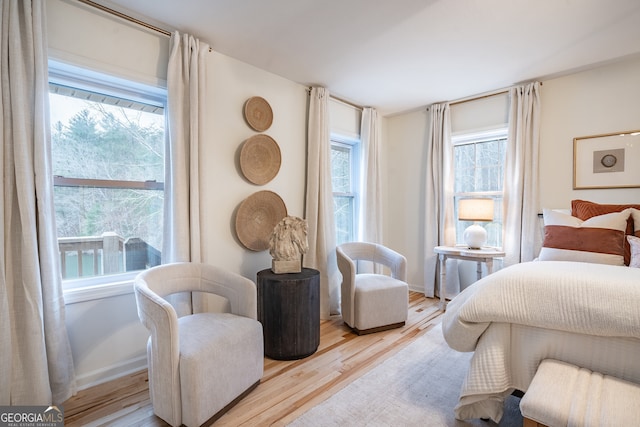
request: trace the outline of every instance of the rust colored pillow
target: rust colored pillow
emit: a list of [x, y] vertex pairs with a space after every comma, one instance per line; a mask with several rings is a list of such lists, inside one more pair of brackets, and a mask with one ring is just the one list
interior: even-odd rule
[[570, 215], [544, 208], [543, 212], [545, 228], [544, 241], [538, 259], [542, 261], [572, 261], [618, 265], [623, 266], [624, 244], [627, 240], [624, 232], [630, 211], [616, 212], [597, 216], [584, 221]]
[[[587, 220], [595, 216], [622, 211], [629, 208], [640, 209], [640, 204], [601, 204], [589, 201], [576, 199], [571, 201], [571, 207], [572, 215], [582, 220]], [[624, 261], [625, 265], [629, 265], [631, 255], [630, 246], [627, 240], [625, 238], [624, 249]], [[634, 235], [634, 226], [637, 228], [640, 224], [634, 225], [633, 217], [631, 215], [627, 222], [626, 235]], [[637, 232], [640, 233], [640, 227]]]

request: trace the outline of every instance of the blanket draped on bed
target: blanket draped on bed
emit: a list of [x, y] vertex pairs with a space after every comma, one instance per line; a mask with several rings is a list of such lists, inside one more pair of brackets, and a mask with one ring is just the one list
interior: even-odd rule
[[456, 409], [456, 418], [467, 419], [489, 416], [497, 422], [501, 418], [503, 397], [513, 391], [509, 379], [510, 337], [512, 324], [593, 336], [640, 338], [640, 269], [635, 268], [562, 261], [535, 261], [510, 266], [486, 277], [464, 290], [450, 302], [443, 317], [442, 326], [445, 339], [453, 349], [464, 352], [475, 351], [474, 359], [461, 393], [460, 402]]

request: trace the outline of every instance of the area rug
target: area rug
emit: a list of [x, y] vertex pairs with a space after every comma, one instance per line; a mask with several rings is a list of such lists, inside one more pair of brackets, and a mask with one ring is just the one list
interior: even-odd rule
[[[382, 427], [395, 426], [452, 427], [475, 426], [490, 427], [498, 425], [492, 421], [473, 420], [465, 421], [456, 420], [454, 416], [454, 408], [457, 404], [461, 387], [468, 368], [472, 353], [461, 353], [451, 349], [445, 342], [439, 323], [401, 351], [323, 402], [310, 409], [287, 426], [292, 427], [332, 427], [355, 426]], [[519, 410], [520, 399], [510, 396], [505, 403], [505, 413], [499, 425], [505, 427], [522, 426], [523, 420]]]

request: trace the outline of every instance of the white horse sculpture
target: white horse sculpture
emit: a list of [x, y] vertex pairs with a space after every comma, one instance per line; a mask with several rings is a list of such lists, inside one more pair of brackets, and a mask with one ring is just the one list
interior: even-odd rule
[[273, 258], [272, 270], [276, 273], [293, 272], [301, 272], [301, 257], [308, 251], [308, 239], [307, 241], [308, 226], [306, 220], [293, 216], [287, 216], [280, 221], [275, 227], [270, 236], [269, 242], [270, 254]]

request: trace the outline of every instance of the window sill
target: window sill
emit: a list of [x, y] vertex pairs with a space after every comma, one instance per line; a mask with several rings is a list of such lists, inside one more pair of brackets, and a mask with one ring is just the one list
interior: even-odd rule
[[79, 288], [64, 290], [63, 292], [65, 304], [66, 305], [101, 299], [134, 293], [133, 286], [134, 277], [128, 277], [118, 281]]

